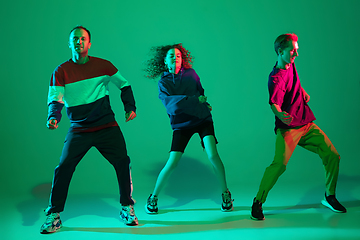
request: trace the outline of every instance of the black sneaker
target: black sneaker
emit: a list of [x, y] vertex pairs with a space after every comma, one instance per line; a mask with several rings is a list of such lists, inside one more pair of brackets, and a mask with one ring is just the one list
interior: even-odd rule
[[53, 233], [57, 231], [57, 230], [61, 228], [62, 224], [60, 218], [60, 214], [58, 213], [48, 213], [47, 216], [45, 223], [41, 226], [40, 233], [43, 234]]
[[332, 195], [326, 196], [326, 192], [325, 194], [325, 197], [321, 202], [323, 205], [329, 208], [333, 211], [339, 213], [345, 213], [347, 212], [346, 208], [339, 203], [335, 196], [336, 195]]
[[229, 190], [227, 190], [223, 193], [222, 194], [222, 200], [221, 211], [226, 212], [232, 211], [233, 209], [233, 201], [234, 201], [231, 197], [231, 192], [230, 194]]
[[151, 214], [157, 214], [158, 212], [157, 202], [158, 200], [157, 196], [155, 195], [150, 194], [149, 198], [147, 200], [147, 204], [146, 202], [145, 209], [146, 213]]
[[263, 214], [262, 205], [262, 203], [257, 200], [255, 199], [257, 198], [254, 198], [251, 212], [251, 219], [256, 220], [264, 220], [265, 218]]

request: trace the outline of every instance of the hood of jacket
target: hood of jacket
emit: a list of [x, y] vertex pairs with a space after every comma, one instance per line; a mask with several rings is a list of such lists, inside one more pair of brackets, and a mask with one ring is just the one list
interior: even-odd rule
[[176, 81], [180, 81], [178, 82], [181, 83], [181, 81], [183, 74], [185, 71], [186, 70], [182, 67], [179, 72], [178, 74], [174, 74], [169, 72], [164, 72], [161, 77], [161, 78], [166, 79], [171, 79], [175, 86], [176, 82]]

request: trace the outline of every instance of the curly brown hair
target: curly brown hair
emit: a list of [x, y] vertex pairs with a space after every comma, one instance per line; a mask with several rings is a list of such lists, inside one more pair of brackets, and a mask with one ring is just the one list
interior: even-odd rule
[[166, 56], [168, 51], [175, 48], [177, 49], [181, 52], [182, 58], [182, 67], [187, 68], [191, 68], [192, 66], [193, 60], [194, 58], [188, 50], [183, 47], [181, 43], [177, 43], [179, 44], [167, 45], [159, 46], [150, 48], [150, 52], [149, 55], [151, 55], [150, 59], [145, 61], [144, 63], [145, 67], [143, 70], [147, 73], [145, 77], [152, 79], [156, 78], [162, 74], [163, 72], [167, 72], [168, 70], [164, 62], [164, 60]]

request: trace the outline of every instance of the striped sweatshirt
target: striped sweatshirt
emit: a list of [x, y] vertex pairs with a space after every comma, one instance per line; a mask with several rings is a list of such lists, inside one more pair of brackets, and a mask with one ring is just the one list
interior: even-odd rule
[[48, 96], [48, 120], [55, 119], [60, 123], [61, 117], [61, 110], [65, 104], [68, 117], [70, 120], [71, 128], [86, 129], [96, 128], [100, 126], [108, 124], [115, 121], [114, 113], [111, 108], [109, 98], [109, 83], [111, 82], [117, 86], [121, 91], [121, 99], [124, 105], [125, 112], [136, 111], [135, 102], [131, 87], [127, 80], [121, 75], [116, 67], [110, 62], [101, 58], [89, 57], [89, 61], [84, 64], [76, 64], [71, 59], [58, 66], [54, 71], [51, 77]]

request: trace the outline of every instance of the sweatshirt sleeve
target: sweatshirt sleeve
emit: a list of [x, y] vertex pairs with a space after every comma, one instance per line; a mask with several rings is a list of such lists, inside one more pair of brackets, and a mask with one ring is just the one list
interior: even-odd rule
[[135, 101], [131, 86], [130, 85], [128, 81], [121, 75], [119, 71], [118, 71], [113, 75], [111, 77], [111, 82], [113, 82], [121, 91], [121, 99], [124, 105], [124, 109], [126, 113], [132, 111], [136, 111]]
[[126, 113], [127, 113], [131, 111], [137, 112], [136, 111], [135, 101], [131, 86], [126, 86], [121, 89], [121, 99], [124, 105], [124, 109]]
[[56, 119], [58, 123], [61, 121], [61, 117], [62, 117], [61, 111], [64, 105], [63, 97], [65, 88], [61, 70], [58, 67], [52, 74], [49, 88], [47, 105], [48, 103], [48, 116], [47, 120]]
[[204, 95], [204, 88], [203, 88], [201, 83], [200, 80], [199, 76], [195, 73], [195, 70], [194, 72], [195, 78], [197, 86], [197, 90], [199, 91], [200, 95]]

